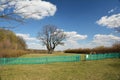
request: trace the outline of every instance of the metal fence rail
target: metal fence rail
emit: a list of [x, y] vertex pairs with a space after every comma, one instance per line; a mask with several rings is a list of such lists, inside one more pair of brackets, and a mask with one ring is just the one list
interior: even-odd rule
[[43, 64], [57, 62], [73, 62], [80, 61], [80, 55], [76, 55], [72, 56], [55, 56], [47, 57], [43, 57], [29, 58], [0, 58], [0, 63], [1, 65], [10, 64]]

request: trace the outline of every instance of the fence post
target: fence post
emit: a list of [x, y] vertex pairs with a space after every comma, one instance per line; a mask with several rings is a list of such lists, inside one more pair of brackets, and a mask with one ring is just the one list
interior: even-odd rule
[[76, 59], [76, 61], [80, 61], [80, 56], [77, 56]]
[[86, 59], [86, 54], [79, 55], [81, 56], [81, 61], [85, 61]]

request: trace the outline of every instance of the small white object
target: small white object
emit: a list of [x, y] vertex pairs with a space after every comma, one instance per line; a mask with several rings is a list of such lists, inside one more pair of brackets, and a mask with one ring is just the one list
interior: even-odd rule
[[88, 58], [88, 55], [86, 55], [86, 58]]

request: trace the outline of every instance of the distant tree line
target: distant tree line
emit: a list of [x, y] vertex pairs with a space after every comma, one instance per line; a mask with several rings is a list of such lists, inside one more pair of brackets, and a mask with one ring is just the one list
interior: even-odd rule
[[114, 44], [110, 47], [101, 46], [90, 49], [91, 48], [85, 48], [81, 49], [83, 48], [75, 49], [68, 49], [63, 52], [68, 53], [72, 53], [85, 54], [91, 54], [104, 53], [116, 53], [116, 52], [120, 53], [120, 42], [118, 42]]

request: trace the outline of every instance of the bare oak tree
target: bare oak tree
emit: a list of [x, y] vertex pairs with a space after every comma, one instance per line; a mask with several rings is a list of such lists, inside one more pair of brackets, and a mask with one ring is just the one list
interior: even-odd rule
[[66, 36], [63, 30], [58, 29], [56, 26], [52, 25], [47, 25], [43, 27], [43, 31], [38, 33], [38, 37], [37, 37], [41, 42], [42, 40], [43, 45], [45, 45], [47, 49], [49, 54], [53, 54], [52, 53], [56, 47], [56, 46], [60, 45], [64, 45], [64, 43], [62, 42], [66, 37]]

